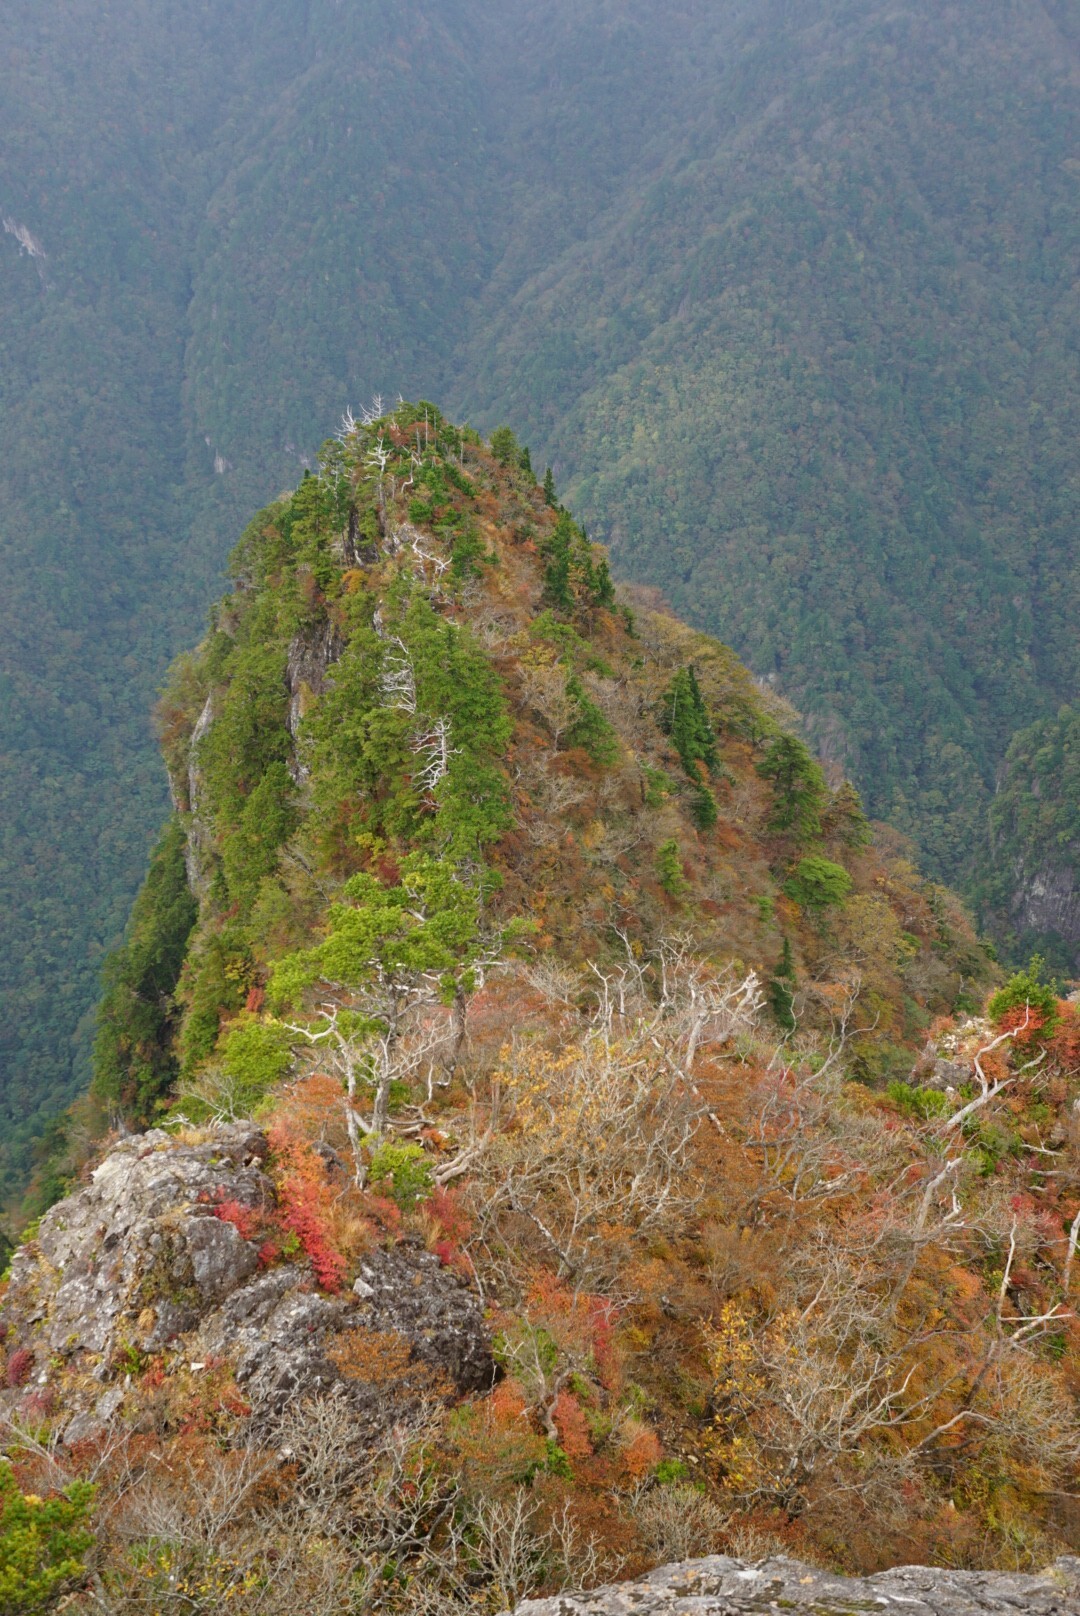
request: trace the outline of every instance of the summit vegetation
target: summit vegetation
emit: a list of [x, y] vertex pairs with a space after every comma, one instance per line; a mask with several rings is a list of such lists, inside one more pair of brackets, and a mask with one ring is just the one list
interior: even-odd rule
[[[753, 1557], [781, 1549], [827, 1565], [866, 1571], [901, 1561], [1038, 1568], [1080, 1538], [1080, 1341], [1074, 1309], [1080, 1214], [1080, 1017], [1038, 963], [1006, 979], [948, 890], [920, 876], [891, 832], [873, 838], [854, 787], [836, 784], [731, 651], [611, 582], [604, 553], [542, 483], [509, 428], [485, 442], [423, 403], [347, 419], [310, 474], [253, 520], [231, 558], [232, 582], [200, 647], [174, 664], [157, 716], [176, 806], [105, 980], [91, 1094], [69, 1115], [42, 1201], [84, 1181], [118, 1130], [157, 1125], [146, 1151], [205, 1147], [250, 1118], [266, 1133], [268, 1200], [211, 1203], [261, 1272], [299, 1264], [309, 1296], [339, 1305], [377, 1253], [422, 1246], [482, 1295], [497, 1369], [492, 1388], [462, 1397], [424, 1368], [402, 1338], [357, 1330], [333, 1350], [343, 1385], [370, 1384], [401, 1416], [378, 1441], [356, 1425], [346, 1397], [307, 1391], [283, 1409], [236, 1382], [227, 1351], [205, 1361], [154, 1333], [150, 1302], [104, 1355], [39, 1342], [23, 1320], [4, 1360], [0, 1557], [22, 1555], [30, 1589], [63, 1587], [77, 1612], [500, 1612], [529, 1593], [598, 1581], [720, 1548]], [[64, 1390], [92, 1385], [98, 1420], [65, 1444]], [[101, 1384], [123, 1387], [122, 1415], [102, 1403]]]

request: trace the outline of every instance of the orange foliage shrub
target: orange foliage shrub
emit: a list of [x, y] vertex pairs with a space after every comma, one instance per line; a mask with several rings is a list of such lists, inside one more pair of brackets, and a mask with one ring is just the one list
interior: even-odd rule
[[287, 1096], [277, 1108], [276, 1118], [291, 1137], [327, 1143], [336, 1148], [345, 1148], [348, 1143], [343, 1104], [343, 1089], [339, 1079], [323, 1072], [314, 1072], [291, 1087]]
[[345, 1261], [332, 1242], [332, 1193], [323, 1164], [306, 1139], [291, 1128], [287, 1116], [279, 1114], [270, 1130], [269, 1139], [274, 1156], [281, 1225], [295, 1236], [311, 1264], [318, 1282], [326, 1291], [341, 1291], [345, 1276]]
[[593, 1448], [585, 1413], [576, 1397], [565, 1391], [561, 1391], [555, 1400], [552, 1410], [552, 1417], [559, 1435], [560, 1445], [570, 1461], [583, 1459], [592, 1455]]
[[625, 1480], [632, 1483], [640, 1480], [651, 1472], [661, 1460], [663, 1451], [659, 1438], [650, 1428], [636, 1420], [630, 1419], [625, 1422], [622, 1433], [620, 1460], [620, 1470]]
[[[1015, 1032], [1014, 1045], [1017, 1050], [1029, 1052], [1042, 1042], [1040, 1035], [1047, 1019], [1043, 1011], [1033, 1005], [1018, 1005], [1004, 1012], [995, 1023], [998, 1033]], [[988, 1059], [984, 1057], [983, 1064], [985, 1069]]]
[[360, 1329], [338, 1335], [326, 1353], [345, 1379], [386, 1388], [394, 1401], [424, 1398], [445, 1399], [452, 1395], [452, 1384], [436, 1370], [413, 1357], [409, 1342], [397, 1333]]
[[1060, 1021], [1047, 1045], [1053, 1062], [1066, 1073], [1080, 1072], [1080, 1018], [1075, 1005], [1066, 1001], [1059, 1004]]

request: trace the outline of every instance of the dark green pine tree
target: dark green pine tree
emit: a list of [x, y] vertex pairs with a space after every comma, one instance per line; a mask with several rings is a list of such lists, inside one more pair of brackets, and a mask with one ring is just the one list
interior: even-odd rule
[[593, 605], [599, 607], [612, 607], [615, 602], [615, 594], [614, 585], [606, 557], [601, 556], [594, 566], [593, 574], [592, 601]]
[[545, 548], [544, 586], [542, 599], [544, 605], [560, 612], [569, 613], [573, 611], [575, 602], [571, 579], [572, 548], [576, 530], [568, 513], [561, 512], [555, 530]]
[[791, 836], [801, 846], [816, 840], [822, 835], [822, 814], [828, 802], [828, 791], [821, 769], [804, 744], [794, 736], [781, 734], [772, 741], [757, 768], [758, 775], [772, 781], [775, 793], [773, 810], [768, 822], [770, 832]]
[[553, 508], [557, 506], [557, 499], [555, 483], [552, 468], [547, 466], [543, 482], [543, 490], [546, 503]]
[[106, 962], [94, 1054], [93, 1091], [97, 1098], [138, 1125], [149, 1121], [157, 1101], [165, 1095], [177, 1071], [171, 1040], [175, 1030], [172, 1000], [198, 910], [187, 883], [184, 856], [186, 838], [180, 821], [174, 817], [167, 825], [154, 852], [144, 885], [135, 901], [125, 940]]
[[717, 742], [693, 667], [688, 666], [677, 673], [664, 698], [664, 727], [679, 754], [686, 772], [695, 780], [700, 779], [699, 762], [711, 772], [717, 767], [719, 760]]
[[785, 936], [783, 946], [782, 956], [770, 982], [769, 999], [772, 1012], [779, 1026], [786, 1031], [793, 1031], [796, 1025], [794, 1010], [794, 994], [796, 977], [790, 939]]

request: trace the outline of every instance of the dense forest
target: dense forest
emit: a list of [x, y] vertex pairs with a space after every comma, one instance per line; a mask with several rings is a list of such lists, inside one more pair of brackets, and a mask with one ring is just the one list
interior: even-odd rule
[[89, 1080], [90, 1004], [167, 806], [147, 715], [168, 661], [196, 636], [242, 514], [297, 480], [331, 421], [376, 393], [436, 396], [487, 430], [508, 419], [611, 554], [615, 573], [658, 586], [694, 624], [720, 634], [802, 711], [810, 741], [863, 788], [868, 810], [909, 835], [934, 873], [968, 889], [1007, 949], [1043, 939], [1062, 971], [1075, 968], [1076, 936], [1032, 903], [1028, 885], [1069, 883], [1076, 854], [1060, 837], [1051, 872], [1021, 842], [1035, 821], [1019, 812], [992, 833], [1010, 855], [987, 889], [988, 809], [1011, 737], [1075, 701], [1077, 352], [1078, 22], [1065, 1], [680, 0], [672, 7], [563, 0], [202, 2], [10, 0], [0, 20], [5, 79], [0, 156], [0, 545], [6, 586], [0, 603], [0, 889], [7, 923], [0, 972], [0, 1179], [18, 1182], [32, 1135]]

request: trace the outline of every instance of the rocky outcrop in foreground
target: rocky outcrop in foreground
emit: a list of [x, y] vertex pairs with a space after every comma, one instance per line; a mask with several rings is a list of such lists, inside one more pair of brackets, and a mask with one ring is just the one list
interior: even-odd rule
[[1044, 1575], [957, 1571], [926, 1567], [901, 1567], [865, 1579], [845, 1578], [779, 1556], [752, 1566], [721, 1555], [661, 1568], [641, 1579], [588, 1592], [529, 1601], [519, 1606], [514, 1616], [760, 1616], [765, 1613], [817, 1616], [864, 1616], [875, 1611], [887, 1616], [1074, 1616], [1080, 1616], [1080, 1559], [1064, 1559]]
[[251, 1123], [208, 1130], [202, 1143], [182, 1143], [158, 1130], [125, 1141], [110, 1152], [85, 1186], [50, 1209], [34, 1237], [16, 1251], [0, 1318], [6, 1361], [0, 1408], [61, 1406], [68, 1415], [62, 1432], [69, 1443], [88, 1436], [136, 1402], [138, 1366], [156, 1358], [163, 1364], [225, 1362], [256, 1415], [272, 1416], [296, 1396], [346, 1395], [359, 1421], [376, 1426], [392, 1413], [376, 1374], [367, 1385], [362, 1367], [342, 1372], [338, 1343], [344, 1338], [370, 1338], [373, 1365], [394, 1341], [412, 1362], [431, 1372], [430, 1384], [461, 1395], [490, 1388], [495, 1371], [480, 1298], [417, 1239], [373, 1247], [361, 1260], [352, 1290], [334, 1296], [321, 1292], [304, 1257], [264, 1266], [258, 1238], [244, 1238], [242, 1216], [221, 1217], [222, 1204], [258, 1215], [273, 1212], [275, 1200], [266, 1135]]

